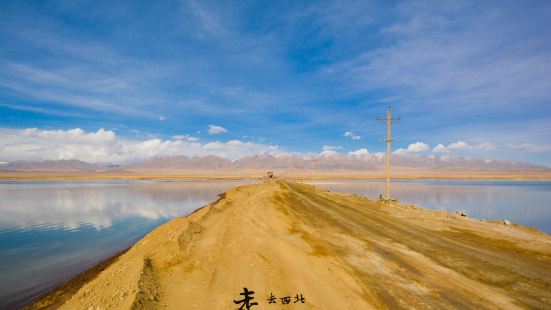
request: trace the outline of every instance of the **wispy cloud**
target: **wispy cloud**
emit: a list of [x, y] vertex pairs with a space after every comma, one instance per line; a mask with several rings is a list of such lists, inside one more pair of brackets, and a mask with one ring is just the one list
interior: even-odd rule
[[63, 111], [65, 110], [61, 109], [47, 108], [44, 107], [24, 105], [17, 104], [5, 103], [0, 102], [0, 107], [6, 107], [15, 110], [28, 111], [42, 114], [58, 116], [75, 117], [83, 118], [87, 115], [80, 113]]
[[[390, 43], [367, 51], [355, 57], [330, 66], [332, 74], [347, 76], [355, 82], [354, 91], [388, 90], [399, 97], [394, 101], [406, 109], [423, 110], [445, 104], [439, 111], [469, 112], [480, 115], [497, 108], [519, 109], [518, 102], [529, 102], [533, 105], [540, 105], [551, 98], [551, 94], [545, 90], [551, 88], [551, 81], [547, 78], [551, 63], [551, 35], [536, 28], [520, 33], [515, 23], [510, 23], [512, 12], [503, 8], [484, 9], [489, 4], [462, 2], [443, 2], [434, 3], [408, 2], [399, 5], [398, 20], [378, 32]], [[548, 5], [541, 13], [531, 12], [537, 18], [542, 18], [550, 9]]]
[[509, 144], [511, 143], [505, 145], [510, 149], [519, 151], [527, 153], [551, 153], [551, 144], [533, 144], [529, 143], [519, 144]]
[[487, 152], [496, 150], [496, 146], [494, 144], [487, 142], [476, 144], [469, 144], [463, 141], [457, 141], [444, 146], [443, 144], [439, 144], [432, 149], [432, 153], [448, 153], [456, 151], [476, 151]]
[[219, 24], [214, 16], [206, 9], [203, 6], [200, 2], [193, 0], [188, 0], [183, 2], [187, 7], [191, 9], [194, 14], [200, 22], [200, 24], [203, 28], [205, 30], [211, 34], [218, 34], [224, 30]]
[[217, 134], [226, 133], [229, 131], [225, 128], [217, 125], [211, 125], [213, 124], [209, 125], [208, 126], [208, 130], [207, 130], [209, 134], [213, 135]]
[[353, 140], [360, 140], [361, 138], [361, 136], [357, 135], [350, 131], [346, 131], [343, 135], [343, 136], [351, 138]]
[[[422, 140], [444, 153], [468, 152], [470, 156], [483, 156], [493, 146], [535, 144], [550, 139], [551, 59], [550, 4], [543, 0], [503, 4], [497, 1], [426, 1], [370, 2], [353, 0], [304, 3], [268, 3], [183, 0], [177, 3], [123, 3], [82, 1], [70, 3], [36, 2], [24, 5], [17, 1], [6, 0], [0, 11], [0, 41], [5, 42], [0, 52], [0, 106], [2, 110], [0, 125], [5, 127], [54, 126], [63, 118], [62, 128], [128, 128], [170, 137], [182, 132], [194, 132], [214, 123], [232, 129], [223, 136], [230, 140], [247, 135], [262, 136], [272, 143], [301, 152], [316, 152], [324, 145], [341, 145], [351, 151], [361, 136], [362, 145], [374, 153], [384, 148], [378, 142], [385, 129], [373, 120], [391, 103], [402, 120], [394, 131], [398, 143]], [[550, 163], [544, 152], [522, 152], [520, 148], [503, 148], [492, 150], [496, 156]], [[469, 141], [470, 148], [449, 148], [449, 141]], [[415, 153], [404, 146], [402, 152]]]
[[175, 135], [171, 137], [175, 140], [184, 140], [190, 142], [197, 142], [201, 139], [197, 137], [196, 137], [187, 134], [183, 135]]

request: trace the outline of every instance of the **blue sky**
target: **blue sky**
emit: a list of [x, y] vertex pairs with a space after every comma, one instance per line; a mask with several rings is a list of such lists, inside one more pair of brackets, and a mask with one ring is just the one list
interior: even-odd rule
[[[158, 148], [180, 140], [203, 149], [211, 147], [225, 154], [224, 147], [242, 148], [231, 157], [269, 150], [281, 152], [318, 153], [324, 149], [346, 153], [365, 148], [371, 153], [383, 151], [384, 125], [375, 121], [391, 103], [395, 114], [403, 119], [392, 128], [396, 141], [393, 148], [404, 154], [514, 159], [551, 166], [551, 1], [334, 1], [290, 2], [276, 1], [12, 1], [4, 0], [0, 4], [0, 133], [3, 141], [0, 160], [63, 158], [76, 154], [63, 149], [64, 139], [99, 141], [122, 141], [135, 144], [156, 140]], [[89, 149], [104, 154], [105, 142], [98, 143]], [[49, 147], [56, 148], [56, 152], [39, 152]], [[98, 155], [99, 160], [112, 160]]]

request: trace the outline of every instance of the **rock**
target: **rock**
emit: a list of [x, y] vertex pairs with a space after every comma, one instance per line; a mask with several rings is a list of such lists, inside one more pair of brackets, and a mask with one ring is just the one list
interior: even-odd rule
[[507, 220], [505, 220], [502, 222], [506, 225], [511, 225], [511, 222]]

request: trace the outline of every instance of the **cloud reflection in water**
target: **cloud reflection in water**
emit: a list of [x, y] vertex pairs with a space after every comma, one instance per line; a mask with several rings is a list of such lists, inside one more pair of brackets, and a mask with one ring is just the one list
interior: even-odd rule
[[17, 227], [21, 229], [33, 229], [41, 227], [46, 227], [73, 230], [88, 224], [99, 230], [113, 226], [114, 221], [135, 217], [152, 220], [186, 215], [199, 207], [217, 199], [217, 195], [230, 187], [240, 183], [234, 182], [213, 182], [131, 183], [112, 182], [106, 183], [83, 183], [85, 184], [62, 182], [49, 183], [43, 182], [19, 182], [15, 183], [3, 183], [0, 187], [0, 196], [3, 197], [0, 203], [0, 227]]

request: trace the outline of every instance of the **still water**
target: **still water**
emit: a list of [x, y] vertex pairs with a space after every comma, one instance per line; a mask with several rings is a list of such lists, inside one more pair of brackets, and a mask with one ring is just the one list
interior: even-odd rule
[[187, 215], [202, 206], [217, 199], [217, 195], [230, 188], [251, 181], [189, 182], [121, 182], [117, 181], [85, 182], [78, 181], [44, 182], [22, 182], [0, 181], [0, 309], [10, 309], [65, 281], [98, 262], [130, 246], [156, 227], [174, 217]]
[[[440, 210], [455, 211], [464, 211], [471, 217], [483, 219], [507, 219], [513, 222], [537, 228], [551, 235], [551, 181], [503, 181], [499, 180], [477, 181], [418, 180], [412, 181], [393, 181], [391, 189], [392, 197], [403, 203], [415, 204], [421, 207]], [[316, 186], [339, 192], [352, 193], [376, 199], [380, 194], [385, 192], [385, 181], [355, 181], [340, 181], [321, 181], [315, 182]]]
[[[12, 308], [65, 281], [83, 270], [131, 245], [156, 227], [174, 217], [188, 214], [200, 207], [217, 199], [217, 195], [236, 185], [244, 184], [250, 181], [198, 182], [92, 182], [88, 181], [36, 182], [0, 182], [0, 309]], [[535, 227], [551, 234], [551, 181], [397, 181], [392, 184], [392, 195], [404, 203], [413, 203], [426, 208], [465, 211], [472, 217], [487, 219], [507, 219], [514, 222]], [[384, 181], [316, 181], [317, 186], [336, 191], [353, 193], [374, 198], [384, 191]]]

